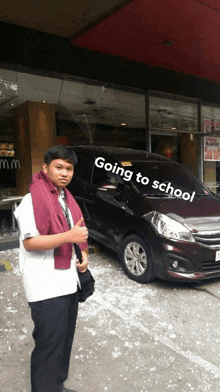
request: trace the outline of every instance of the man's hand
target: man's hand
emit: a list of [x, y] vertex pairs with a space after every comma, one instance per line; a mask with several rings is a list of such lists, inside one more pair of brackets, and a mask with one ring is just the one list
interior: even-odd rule
[[78, 259], [77, 261], [77, 266], [80, 272], [82, 273], [86, 272], [88, 265], [88, 257], [86, 252], [84, 251], [82, 251], [82, 263], [80, 264]]
[[81, 225], [83, 221], [83, 217], [80, 218], [80, 219], [72, 229], [68, 232], [70, 240], [69, 242], [78, 243], [84, 243], [88, 238], [88, 230], [85, 226], [81, 227]]

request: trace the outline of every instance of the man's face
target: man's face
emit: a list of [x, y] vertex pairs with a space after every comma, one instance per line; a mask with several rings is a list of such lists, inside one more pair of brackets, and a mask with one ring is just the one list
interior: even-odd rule
[[52, 182], [58, 189], [66, 187], [70, 182], [73, 176], [74, 172], [74, 168], [73, 164], [67, 162], [67, 161], [60, 159], [54, 159], [56, 160], [52, 160], [50, 164], [48, 165], [44, 163], [43, 166], [43, 172], [46, 173], [51, 180]]

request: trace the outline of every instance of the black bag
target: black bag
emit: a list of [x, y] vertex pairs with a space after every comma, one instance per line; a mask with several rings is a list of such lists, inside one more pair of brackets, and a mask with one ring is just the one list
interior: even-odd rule
[[[78, 296], [79, 302], [85, 302], [88, 297], [92, 295], [94, 291], [94, 287], [95, 281], [89, 269], [87, 269], [86, 272], [82, 273], [78, 271], [78, 274], [80, 282], [81, 287], [78, 287]], [[78, 245], [74, 243], [75, 252], [77, 257], [78, 258], [80, 263], [82, 263], [82, 254], [80, 249]]]
[[[84, 273], [80, 273], [78, 270], [79, 281], [80, 279], [80, 285], [81, 287], [78, 286], [78, 298], [79, 302], [85, 302], [87, 298], [93, 294], [95, 281], [89, 269], [87, 269]], [[68, 207], [65, 201], [65, 197], [64, 196], [65, 210], [62, 205], [61, 203], [61, 205], [69, 227], [70, 230], [71, 228], [71, 224], [68, 209]], [[74, 243], [75, 252], [78, 259], [81, 264], [82, 262], [82, 255], [81, 250], [78, 245]]]

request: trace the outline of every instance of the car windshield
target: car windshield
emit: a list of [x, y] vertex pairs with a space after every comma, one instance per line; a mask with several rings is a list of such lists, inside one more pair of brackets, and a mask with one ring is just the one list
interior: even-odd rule
[[[189, 171], [182, 166], [171, 162], [161, 162], [131, 161], [128, 163], [121, 162], [121, 165], [125, 168], [124, 174], [124, 178], [128, 177], [130, 172], [131, 181], [141, 194], [143, 195], [168, 196], [172, 195], [172, 188], [182, 190], [180, 191], [190, 193], [195, 192], [199, 196], [208, 196], [210, 194], [206, 187], [201, 184]], [[131, 172], [133, 173], [131, 177]]]

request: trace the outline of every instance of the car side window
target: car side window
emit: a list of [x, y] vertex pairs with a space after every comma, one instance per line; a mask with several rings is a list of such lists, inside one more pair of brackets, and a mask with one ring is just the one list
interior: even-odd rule
[[97, 186], [101, 184], [102, 183], [107, 181], [106, 170], [102, 169], [104, 168], [99, 168], [94, 165], [93, 173], [92, 178], [92, 183], [93, 185], [97, 185]]
[[74, 169], [75, 172], [74, 177], [76, 177], [88, 182], [90, 182], [91, 178], [91, 174], [93, 165], [93, 159], [92, 155], [83, 153], [77, 153], [78, 162], [77, 163]]
[[98, 186], [106, 182], [111, 183], [116, 186], [120, 183], [122, 184], [123, 182], [120, 176], [116, 174], [111, 172], [112, 171], [107, 171], [103, 168], [99, 168], [94, 165], [94, 167], [92, 179], [92, 184]]

